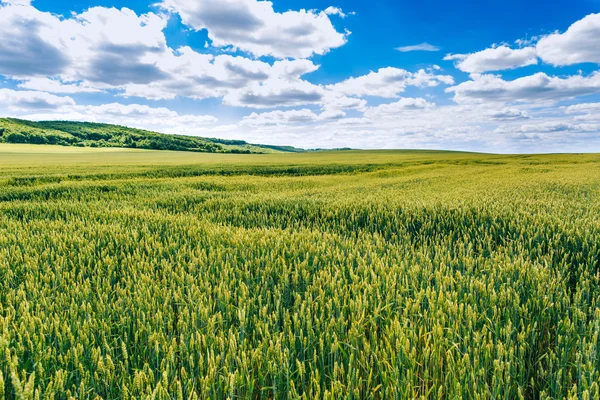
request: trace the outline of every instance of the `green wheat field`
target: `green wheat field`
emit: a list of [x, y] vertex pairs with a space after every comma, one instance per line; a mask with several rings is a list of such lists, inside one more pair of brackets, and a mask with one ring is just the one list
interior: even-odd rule
[[600, 390], [600, 155], [563, 155], [509, 156], [427, 151], [349, 151], [288, 154], [208, 154], [124, 149], [5, 145], [0, 145], [0, 399], [492, 399], [599, 399]]

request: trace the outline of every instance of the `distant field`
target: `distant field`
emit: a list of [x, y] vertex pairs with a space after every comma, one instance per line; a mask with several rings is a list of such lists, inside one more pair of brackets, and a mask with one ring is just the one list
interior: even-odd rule
[[211, 154], [105, 148], [101, 149], [1, 144], [0, 149], [0, 398], [173, 398], [355, 398], [496, 398], [517, 399], [598, 398], [600, 377], [600, 154], [513, 156], [424, 151], [355, 151], [255, 155]]
[[[338, 164], [353, 163], [374, 163], [378, 164], [411, 160], [437, 159], [442, 154], [446, 159], [467, 158], [472, 158], [472, 153], [425, 151], [344, 151], [322, 152], [255, 154], [250, 155], [238, 154], [175, 152], [171, 151], [116, 148], [67, 147], [47, 145], [5, 144], [0, 143], [0, 165], [10, 166], [15, 165], [35, 166], [39, 164], [49, 165], [53, 164], [73, 166], [80, 163], [93, 164], [101, 166], [120, 165], [175, 165], [217, 163], [254, 164], [324, 163], [334, 163]], [[498, 156], [480, 154], [478, 158], [497, 158]]]

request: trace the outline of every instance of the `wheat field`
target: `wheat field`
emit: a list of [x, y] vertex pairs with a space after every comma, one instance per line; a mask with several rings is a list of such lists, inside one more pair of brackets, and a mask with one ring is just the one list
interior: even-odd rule
[[506, 156], [460, 153], [399, 151], [240, 155], [0, 145], [0, 399], [412, 399], [598, 399], [600, 394], [600, 155], [566, 155]]

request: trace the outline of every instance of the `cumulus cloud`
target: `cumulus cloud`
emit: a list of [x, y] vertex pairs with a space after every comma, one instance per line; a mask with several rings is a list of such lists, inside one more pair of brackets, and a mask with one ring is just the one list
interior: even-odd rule
[[567, 114], [578, 114], [583, 113], [596, 112], [600, 113], [600, 102], [595, 102], [597, 103], [582, 103], [569, 106], [565, 108], [564, 109]]
[[350, 126], [355, 128], [359, 127], [363, 129], [365, 125], [373, 125], [373, 121], [365, 117], [360, 117], [362, 118], [343, 118], [336, 121], [336, 125], [343, 125]]
[[565, 33], [556, 32], [552, 34], [543, 36], [535, 36], [526, 40], [520, 39], [514, 42], [522, 48], [512, 49], [506, 45], [496, 46], [477, 52], [469, 54], [449, 54], [443, 59], [456, 61], [456, 67], [464, 72], [473, 73], [480, 73], [512, 69], [537, 64], [539, 56], [543, 62], [557, 66], [563, 66], [589, 62], [600, 64], [600, 48], [597, 41], [600, 36], [600, 14], [591, 14], [571, 25]]
[[31, 4], [31, 0], [1, 0], [0, 3], [8, 4], [13, 5], [29, 5]]
[[256, 56], [271, 56], [279, 58], [306, 58], [316, 54], [321, 55], [346, 44], [347, 33], [339, 33], [333, 26], [327, 13], [308, 10], [290, 11], [279, 13], [274, 11], [272, 2], [252, 0], [162, 0], [161, 6], [167, 10], [179, 14], [184, 24], [198, 31], [206, 29], [213, 46], [221, 47], [230, 46], [251, 53]]
[[153, 99], [170, 99], [181, 96], [199, 99], [213, 97], [223, 97], [230, 94], [229, 98], [238, 96], [243, 92], [251, 92], [253, 87], [268, 81], [277, 81], [288, 86], [299, 80], [302, 75], [315, 71], [318, 67], [308, 60], [287, 60], [277, 61], [273, 65], [260, 61], [226, 55], [215, 56], [199, 54], [188, 47], [180, 48], [176, 56], [164, 59], [160, 64], [162, 69], [169, 72], [171, 78], [144, 85], [137, 85], [131, 84], [124, 87], [126, 96], [135, 96]]
[[[446, 105], [437, 106], [424, 99], [406, 98], [388, 104], [369, 108], [364, 116], [344, 116], [344, 111], [337, 113], [305, 108], [252, 113], [235, 124], [216, 126], [209, 124], [195, 126], [191, 124], [182, 125], [177, 128], [156, 126], [156, 130], [178, 133], [192, 133], [203, 135], [245, 140], [258, 143], [289, 144], [308, 148], [317, 147], [396, 148], [435, 148], [504, 151], [508, 152], [531, 151], [533, 145], [537, 151], [556, 151], [556, 147], [552, 147], [558, 140], [569, 141], [570, 145], [586, 140], [586, 146], [599, 145], [592, 123], [580, 124], [566, 120], [555, 121], [555, 125], [551, 126], [520, 129], [522, 120], [496, 120], [490, 116], [504, 110], [492, 104]], [[540, 121], [529, 125], [535, 126], [541, 124], [554, 107], [548, 107], [540, 111], [531, 109], [531, 120]], [[501, 130], [497, 122], [504, 122]], [[160, 118], [167, 122], [173, 118]], [[560, 124], [568, 125], [561, 128]]]
[[15, 5], [11, 3], [0, 8], [0, 18], [3, 22], [0, 26], [0, 74], [13, 78], [23, 80], [33, 77], [59, 77], [65, 82], [87, 81], [110, 86], [132, 83], [145, 83], [166, 77], [156, 64], [167, 52], [166, 40], [162, 31], [166, 25], [166, 20], [159, 16], [151, 13], [139, 16], [129, 9], [118, 10], [113, 8], [95, 7], [67, 19], [63, 19], [53, 14], [42, 12], [29, 5]]
[[451, 54], [446, 56], [443, 60], [457, 60], [456, 67], [462, 71], [470, 73], [480, 73], [490, 71], [494, 71], [505, 70], [537, 64], [538, 62], [535, 48], [529, 47], [518, 49], [512, 49], [506, 46], [500, 46], [469, 54]]
[[504, 109], [490, 113], [490, 117], [496, 120], [505, 121], [521, 120], [530, 118], [530, 116], [527, 112], [514, 108], [504, 108]]
[[577, 75], [563, 78], [549, 76], [544, 73], [539, 73], [509, 81], [504, 80], [500, 76], [487, 74], [481, 75], [472, 75], [473, 79], [446, 89], [447, 93], [454, 93], [454, 100], [458, 102], [516, 102], [539, 101], [558, 101], [592, 94], [600, 93], [600, 72], [596, 72], [588, 76]]
[[327, 8], [323, 11], [328, 15], [336, 15], [342, 18], [345, 18], [349, 15], [355, 15], [355, 12], [345, 13], [341, 8], [337, 7], [331, 6]]
[[242, 89], [230, 91], [223, 99], [224, 104], [232, 106], [262, 108], [272, 108], [278, 106], [294, 106], [310, 104], [320, 104], [324, 96], [324, 90], [320, 87], [302, 80], [293, 81], [279, 80], [275, 79], [264, 82], [254, 84]]
[[166, 26], [167, 21], [162, 17], [152, 13], [138, 16], [134, 11], [125, 8], [120, 10], [113, 8], [94, 7], [70, 19], [63, 21], [63, 32], [72, 38], [66, 49], [74, 60], [70, 80], [85, 80], [115, 86], [131, 83], [143, 84], [162, 79], [168, 76], [157, 64], [168, 52], [166, 40], [162, 31]]
[[423, 110], [429, 110], [435, 108], [435, 104], [429, 102], [422, 98], [401, 98], [399, 101], [387, 104], [383, 104], [375, 107], [371, 107], [364, 112], [364, 116], [372, 120], [382, 118], [402, 118], [402, 114], [408, 111]]
[[432, 45], [428, 43], [425, 42], [420, 44], [414, 45], [404, 46], [396, 48], [397, 51], [404, 52], [420, 51], [435, 52], [436, 52], [442, 49], [441, 48], [437, 46]]
[[600, 32], [600, 13], [598, 14], [591, 14], [571, 25], [565, 33], [555, 33], [541, 38], [536, 45], [538, 56], [545, 62], [557, 66], [562, 66], [588, 62], [600, 64], [600, 48], [599, 44]]
[[526, 133], [533, 132], [560, 132], [567, 131], [575, 129], [574, 125], [563, 122], [543, 122], [545, 123], [523, 125], [517, 128], [518, 131]]
[[339, 111], [326, 111], [318, 114], [309, 109], [301, 109], [299, 110], [290, 110], [286, 111], [278, 110], [270, 112], [260, 113], [253, 113], [243, 118], [240, 124], [243, 125], [255, 127], [309, 124], [324, 121], [328, 121], [337, 120], [344, 117], [346, 113]]
[[579, 122], [589, 122], [600, 123], [600, 112], [596, 113], [592, 113], [584, 115], [578, 115], [573, 118], [574, 121]]
[[353, 77], [339, 83], [332, 85], [328, 85], [326, 89], [349, 96], [375, 96], [387, 98], [393, 98], [404, 92], [407, 86], [428, 87], [433, 87], [442, 84], [454, 84], [454, 79], [448, 75], [437, 75], [431, 70], [427, 70], [421, 69], [415, 73], [402, 69], [388, 67], [359, 77]]
[[547, 121], [542, 123], [507, 126], [505, 125], [499, 127], [496, 131], [503, 133], [547, 133], [570, 132], [598, 132], [600, 129], [600, 125], [596, 124], [575, 124], [563, 121]]
[[[284, 143], [306, 147], [342, 147], [346, 146], [361, 148], [437, 148], [481, 150], [480, 143], [485, 135], [487, 143], [494, 138], [505, 141], [510, 140], [500, 134], [490, 133], [496, 126], [489, 116], [492, 109], [486, 106], [478, 105], [461, 106], [457, 105], [437, 106], [424, 98], [403, 98], [391, 103], [367, 108], [363, 116], [328, 115], [325, 111], [320, 113], [307, 109], [290, 110], [261, 113], [255, 113], [242, 121], [230, 132], [242, 132], [245, 138], [255, 142]], [[226, 133], [234, 137], [234, 133]]]
[[0, 89], [0, 111], [5, 110], [3, 111], [42, 110], [50, 110], [59, 108], [65, 106], [75, 106], [75, 101], [69, 97], [62, 97], [43, 92], [33, 91], [18, 91], [7, 89]]
[[339, 120], [343, 118], [347, 115], [345, 111], [339, 110], [330, 109], [325, 109], [319, 116], [319, 120], [328, 121], [335, 121]]
[[[0, 18], [4, 23], [0, 27], [0, 74], [21, 81], [20, 88], [57, 93], [76, 93], [114, 90], [125, 97], [141, 97], [154, 100], [174, 98], [178, 96], [200, 99], [212, 97], [227, 97], [226, 103], [247, 106], [267, 107], [316, 103], [322, 96], [323, 90], [300, 80], [301, 76], [319, 69], [312, 61], [304, 59], [282, 60], [271, 63], [226, 55], [201, 54], [186, 46], [175, 50], [168, 47], [163, 31], [167, 22], [165, 17], [151, 13], [138, 16], [133, 10], [95, 7], [66, 19], [39, 11], [32, 6], [8, 4], [0, 7]], [[273, 93], [272, 99], [263, 98]], [[264, 89], [257, 83], [265, 83]]]
[[575, 115], [572, 120], [579, 122], [600, 122], [600, 103], [580, 103], [582, 104], [577, 104], [562, 108], [566, 115]]
[[37, 76], [58, 74], [64, 71], [70, 62], [69, 56], [62, 51], [61, 38], [56, 36], [55, 29], [60, 21], [55, 17], [47, 13], [40, 13], [26, 2], [5, 1], [0, 6], [0, 62], [0, 74], [11, 77], [26, 76], [32, 75]]
[[356, 110], [362, 112], [366, 110], [367, 106], [367, 101], [363, 99], [345, 96], [335, 92], [330, 91], [326, 91], [322, 103], [324, 109], [332, 111], [339, 110]]
[[69, 96], [58, 96], [43, 92], [5, 89], [0, 89], [0, 102], [5, 112], [9, 111], [12, 116], [28, 116], [32, 119], [46, 119], [51, 120], [62, 119], [123, 124], [132, 126], [167, 125], [188, 123], [202, 125], [216, 123], [218, 118], [208, 115], [181, 115], [177, 112], [164, 107], [151, 107], [147, 105], [111, 103], [100, 105], [79, 105]]
[[[585, 149], [600, 148], [600, 106], [596, 103], [573, 104], [583, 96], [600, 93], [600, 72], [563, 77], [540, 73], [511, 80], [484, 72], [504, 70], [537, 63], [537, 56], [556, 65], [595, 60], [595, 48], [588, 39], [595, 36], [595, 16], [586, 17], [564, 32], [517, 43], [521, 48], [513, 49], [505, 45], [470, 54], [447, 55], [445, 59], [455, 61], [458, 68], [471, 74], [468, 81], [457, 84], [437, 66], [413, 72], [391, 66], [328, 85], [311, 82], [311, 74], [320, 67], [308, 58], [344, 45], [347, 34], [334, 30], [329, 17], [351, 15], [334, 6], [322, 11], [275, 12], [271, 2], [254, 0], [163, 0], [162, 7], [179, 14], [192, 29], [207, 29], [210, 44], [226, 52], [240, 50], [250, 53], [255, 57], [210, 52], [202, 53], [189, 47], [169, 48], [164, 32], [169, 16], [163, 12], [138, 15], [133, 10], [98, 7], [63, 17], [39, 11], [26, 0], [0, 0], [0, 74], [10, 79], [22, 90], [0, 89], [0, 109], [7, 115], [39, 119], [64, 119], [113, 123], [165, 132], [243, 139], [256, 142], [298, 145], [303, 147], [436, 148], [514, 151], [516, 141], [533, 145], [560, 143], [547, 138], [567, 138], [574, 143], [586, 139]], [[226, 106], [245, 107], [248, 115], [237, 122], [229, 120], [219, 125], [216, 117], [201, 113], [181, 114], [172, 109], [141, 104], [120, 104], [120, 96], [146, 99], [165, 100], [183, 97], [194, 99], [219, 98]], [[80, 105], [66, 95], [99, 92], [105, 97], [114, 96], [109, 105]], [[428, 88], [445, 85], [455, 104], [427, 90], [419, 98], [414, 88]], [[399, 51], [438, 50], [435, 46], [423, 44], [403, 47]], [[562, 47], [564, 53], [558, 62], [545, 46]], [[566, 99], [571, 105], [558, 109], [555, 104]], [[383, 99], [392, 99], [386, 104], [377, 104]]]
[[177, 112], [164, 107], [151, 107], [147, 105], [133, 104], [125, 105], [118, 103], [111, 103], [98, 106], [81, 106], [74, 109], [98, 117], [106, 116], [132, 118], [146, 118], [146, 117], [158, 119], [177, 119], [202, 124], [218, 122], [217, 117], [206, 115], [181, 115]]
[[241, 122], [242, 125], [259, 126], [275, 126], [288, 124], [314, 122], [319, 117], [312, 111], [308, 109], [302, 109], [300, 110], [280, 111], [282, 110], [264, 113], [253, 113], [243, 118]]
[[53, 79], [45, 77], [41, 77], [37, 78], [30, 78], [19, 84], [19, 88], [54, 93], [64, 94], [87, 93], [99, 93], [101, 90], [87, 86], [81, 83], [64, 83], [57, 79]]
[[318, 123], [312, 122], [272, 126], [263, 126], [249, 127], [244, 136], [256, 142], [268, 140], [272, 142], [294, 144], [306, 147], [342, 147], [346, 146], [358, 148], [419, 148], [476, 149], [483, 134], [487, 134], [488, 138], [495, 136], [505, 141], [500, 134], [490, 135], [487, 128], [483, 129], [475, 123], [481, 121], [482, 113], [465, 113], [464, 118], [456, 119], [458, 111], [457, 106], [442, 106], [444, 107], [403, 109], [400, 114], [390, 113], [387, 118], [347, 117], [328, 122], [324, 121]]

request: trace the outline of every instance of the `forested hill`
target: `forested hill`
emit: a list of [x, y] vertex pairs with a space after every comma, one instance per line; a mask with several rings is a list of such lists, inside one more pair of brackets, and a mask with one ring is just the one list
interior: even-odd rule
[[55, 121], [34, 122], [10, 118], [0, 118], [0, 143], [50, 144], [68, 146], [91, 147], [118, 147], [163, 150], [185, 151], [219, 153], [264, 153], [287, 152], [303, 152], [304, 150], [288, 146], [275, 146], [250, 144], [244, 141], [207, 138], [191, 136], [165, 134], [139, 129], [107, 124], [79, 122]]

